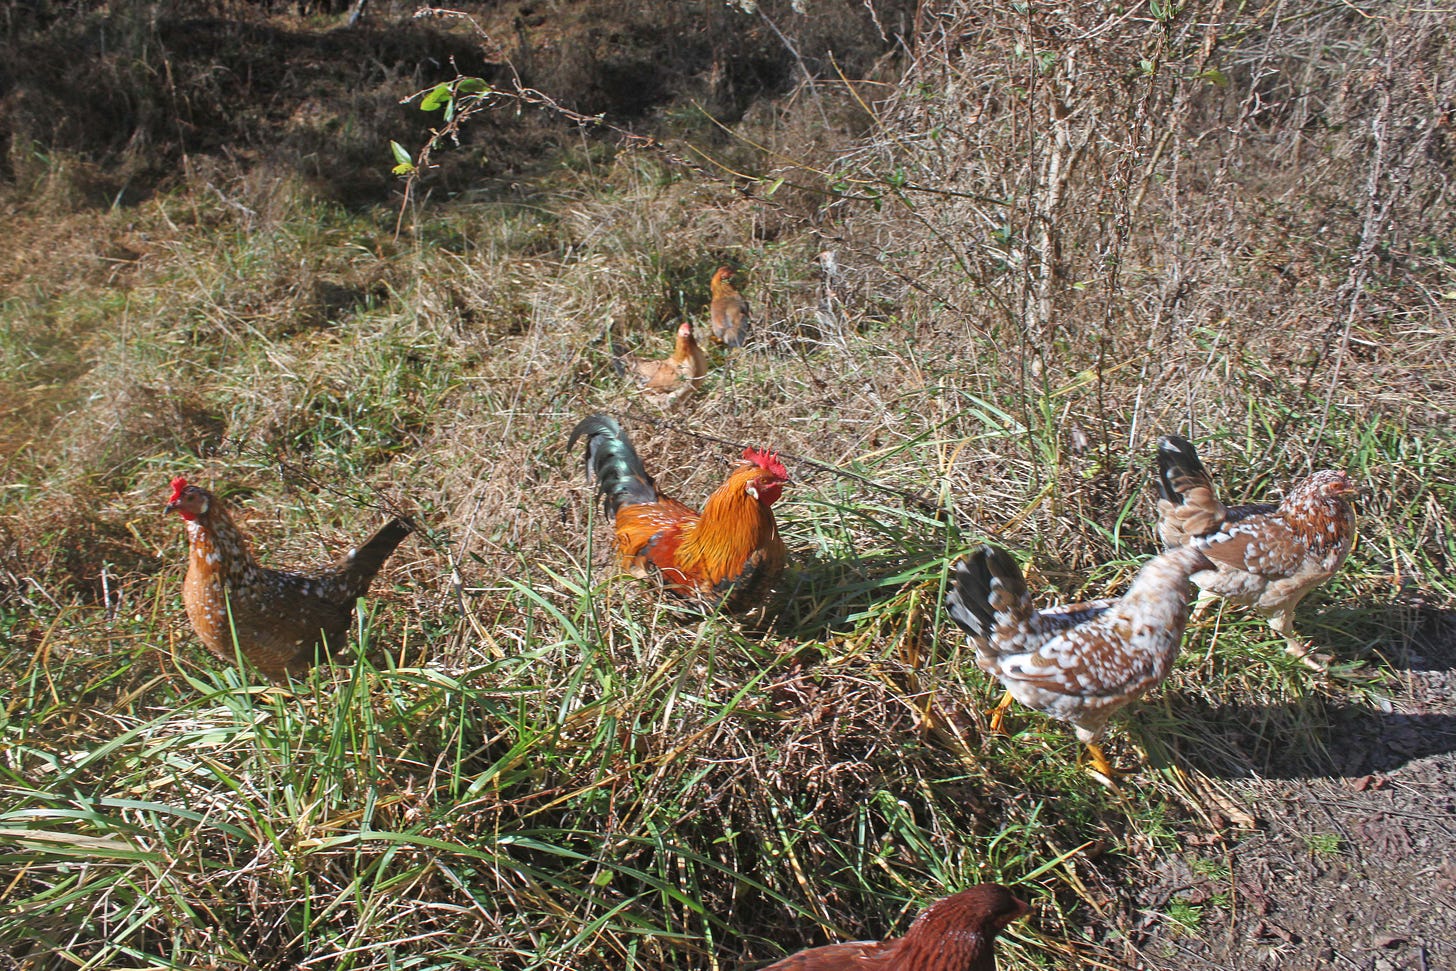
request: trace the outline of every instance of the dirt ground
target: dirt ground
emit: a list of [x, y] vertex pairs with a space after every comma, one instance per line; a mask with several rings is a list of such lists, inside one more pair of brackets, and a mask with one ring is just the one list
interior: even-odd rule
[[[1227, 872], [1210, 872], [1192, 853], [1166, 860], [1150, 877], [1138, 900], [1144, 936], [1131, 947], [1129, 967], [1143, 969], [1330, 969], [1370, 971], [1431, 971], [1456, 969], [1456, 615], [1426, 611], [1417, 637], [1392, 652], [1389, 712], [1376, 700], [1326, 710], [1327, 767], [1321, 772], [1308, 766], [1308, 751], [1277, 750], [1247, 778], [1220, 778], [1219, 786], [1236, 794], [1257, 817], [1259, 828], [1226, 846]], [[1202, 907], [1198, 920], [1178, 923], [1167, 916], [1181, 905], [1183, 913]]]

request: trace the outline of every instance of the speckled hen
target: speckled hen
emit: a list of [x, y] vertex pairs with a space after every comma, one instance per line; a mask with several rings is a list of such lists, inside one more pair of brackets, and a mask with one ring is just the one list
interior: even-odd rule
[[1343, 470], [1319, 470], [1298, 483], [1279, 504], [1222, 505], [1193, 445], [1183, 437], [1165, 436], [1158, 444], [1159, 537], [1170, 547], [1191, 543], [1205, 554], [1213, 565], [1191, 578], [1207, 598], [1220, 597], [1255, 608], [1286, 641], [1288, 651], [1314, 667], [1322, 667], [1309, 653], [1309, 645], [1294, 634], [1293, 619], [1296, 606], [1309, 592], [1339, 571], [1356, 542], [1356, 517], [1349, 498], [1359, 493], [1359, 487]]
[[388, 556], [414, 528], [407, 520], [395, 519], [384, 525], [369, 541], [329, 567], [310, 573], [273, 570], [258, 564], [247, 541], [222, 502], [206, 490], [178, 477], [171, 482], [172, 494], [164, 512], [176, 512], [185, 520], [189, 546], [189, 562], [182, 595], [189, 620], [205, 646], [224, 661], [233, 661], [238, 651], [267, 676], [278, 679], [301, 673], [325, 653], [345, 643], [357, 599], [365, 594]]
[[1012, 699], [1072, 725], [1079, 740], [1086, 746], [1094, 768], [1111, 779], [1115, 772], [1097, 743], [1113, 713], [1165, 680], [1177, 655], [1188, 619], [1192, 574], [1212, 565], [1200, 550], [1186, 546], [1165, 552], [1146, 563], [1122, 598], [1036, 610], [1019, 566], [1005, 550], [987, 544], [956, 564], [946, 604], [952, 619], [971, 635], [978, 666], [999, 679], [1007, 691], [992, 722], [995, 728]]
[[804, 950], [772, 964], [760, 971], [995, 971], [994, 939], [1008, 924], [1026, 915], [1030, 909], [1006, 888], [996, 884], [981, 884], [934, 903], [919, 914], [903, 938], [880, 941], [847, 942]]

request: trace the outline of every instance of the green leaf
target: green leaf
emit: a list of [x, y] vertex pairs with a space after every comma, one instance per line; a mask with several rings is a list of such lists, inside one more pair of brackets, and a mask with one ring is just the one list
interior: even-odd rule
[[483, 94], [488, 93], [493, 90], [490, 85], [482, 79], [473, 77], [461, 79], [456, 86], [456, 95]]
[[454, 97], [449, 84], [441, 83], [422, 99], [420, 106], [421, 110], [428, 112], [437, 110], [451, 102]]
[[395, 166], [391, 170], [393, 174], [399, 176], [406, 176], [414, 172], [417, 168], [411, 163], [402, 163]]
[[764, 193], [764, 197], [771, 198], [784, 183], [784, 178], [777, 178], [767, 188]]
[[390, 145], [396, 162], [401, 166], [408, 166], [413, 168], [413, 162], [412, 157], [408, 151], [396, 141], [391, 140]]

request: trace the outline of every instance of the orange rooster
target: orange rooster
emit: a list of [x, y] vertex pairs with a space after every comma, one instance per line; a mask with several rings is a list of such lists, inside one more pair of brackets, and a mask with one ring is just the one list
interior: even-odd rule
[[918, 915], [903, 938], [880, 941], [865, 941], [834, 944], [802, 951], [771, 964], [760, 971], [995, 971], [994, 939], [1007, 925], [1029, 913], [1029, 907], [1004, 887], [996, 884], [980, 884], [931, 905]]
[[234, 523], [225, 505], [209, 492], [178, 477], [171, 482], [172, 493], [164, 512], [176, 512], [185, 520], [189, 546], [189, 565], [182, 592], [188, 618], [205, 646], [224, 661], [234, 661], [235, 649], [271, 678], [282, 679], [289, 674], [301, 674], [324, 653], [345, 643], [357, 599], [365, 594], [386, 559], [414, 527], [403, 518], [387, 523], [367, 542], [330, 567], [309, 573], [274, 570], [258, 564], [244, 535]]
[[619, 354], [614, 357], [614, 365], [619, 373], [630, 376], [645, 399], [664, 407], [669, 407], [680, 403], [697, 390], [707, 372], [706, 357], [695, 339], [691, 322], [684, 321], [677, 330], [673, 353], [664, 360], [641, 360], [631, 355]]
[[711, 326], [714, 339], [732, 348], [742, 347], [748, 333], [750, 309], [746, 301], [729, 280], [734, 270], [722, 265], [715, 273], [710, 281], [711, 300], [710, 309]]
[[618, 421], [605, 414], [593, 414], [576, 425], [567, 446], [586, 439], [586, 464], [607, 513], [614, 517], [616, 542], [622, 567], [640, 578], [657, 571], [670, 591], [681, 596], [698, 597], [732, 611], [747, 609], [759, 601], [786, 565], [786, 547], [779, 536], [771, 507], [789, 481], [786, 469], [773, 453], [745, 448], [743, 462], [708, 499], [701, 514], [658, 490]]

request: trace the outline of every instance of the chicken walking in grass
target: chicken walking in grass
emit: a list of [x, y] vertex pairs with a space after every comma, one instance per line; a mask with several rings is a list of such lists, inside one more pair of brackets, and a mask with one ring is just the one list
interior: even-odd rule
[[608, 515], [613, 518], [621, 567], [637, 576], [660, 575], [668, 590], [682, 596], [700, 598], [731, 611], [748, 609], [759, 603], [786, 565], [787, 554], [771, 508], [789, 481], [787, 471], [773, 453], [745, 448], [742, 462], [707, 500], [701, 513], [659, 491], [619, 423], [606, 414], [593, 414], [578, 424], [570, 436], [568, 448], [583, 438], [586, 443], [586, 466]]
[[1014, 700], [1070, 724], [1086, 748], [1094, 769], [1110, 780], [1116, 773], [1098, 744], [1112, 714], [1166, 680], [1179, 649], [1189, 614], [1193, 573], [1211, 567], [1208, 559], [1194, 547], [1180, 547], [1153, 558], [1140, 571], [1122, 598], [1036, 610], [1017, 562], [1004, 550], [987, 544], [956, 564], [946, 602], [951, 618], [971, 636], [978, 666], [1001, 681], [1007, 691], [993, 716], [992, 728], [999, 731], [1004, 713]]
[[1157, 486], [1160, 495], [1158, 533], [1166, 546], [1194, 545], [1212, 562], [1210, 567], [1194, 574], [1192, 580], [1201, 589], [1199, 612], [1217, 596], [1256, 609], [1286, 642], [1286, 650], [1318, 671], [1325, 665], [1293, 631], [1294, 609], [1309, 592], [1339, 571], [1356, 542], [1356, 517], [1350, 499], [1361, 491], [1345, 472], [1331, 469], [1317, 471], [1296, 484], [1279, 504], [1223, 505], [1193, 445], [1186, 439], [1168, 435], [1159, 440]]
[[185, 520], [190, 557], [182, 597], [191, 624], [206, 647], [220, 658], [231, 663], [239, 652], [271, 679], [304, 673], [317, 660], [345, 643], [358, 597], [364, 596], [389, 555], [415, 527], [398, 517], [385, 524], [370, 540], [329, 567], [312, 572], [281, 571], [260, 566], [225, 505], [211, 493], [178, 477], [171, 482], [172, 493], [164, 512], [178, 514]]
[[731, 348], [742, 348], [748, 334], [750, 310], [747, 302], [730, 281], [733, 271], [730, 267], [722, 266], [717, 269], [710, 281], [710, 312], [711, 328], [714, 340]]
[[994, 939], [1012, 922], [1028, 914], [1029, 908], [1006, 888], [996, 884], [980, 884], [930, 905], [916, 917], [904, 937], [882, 941], [847, 942], [808, 949], [775, 962], [760, 971], [995, 971]]
[[692, 324], [685, 320], [677, 329], [674, 350], [668, 358], [659, 360], [641, 360], [631, 355], [614, 354], [614, 365], [620, 374], [629, 376], [644, 399], [665, 408], [682, 403], [697, 390], [707, 372], [706, 358], [694, 335]]

